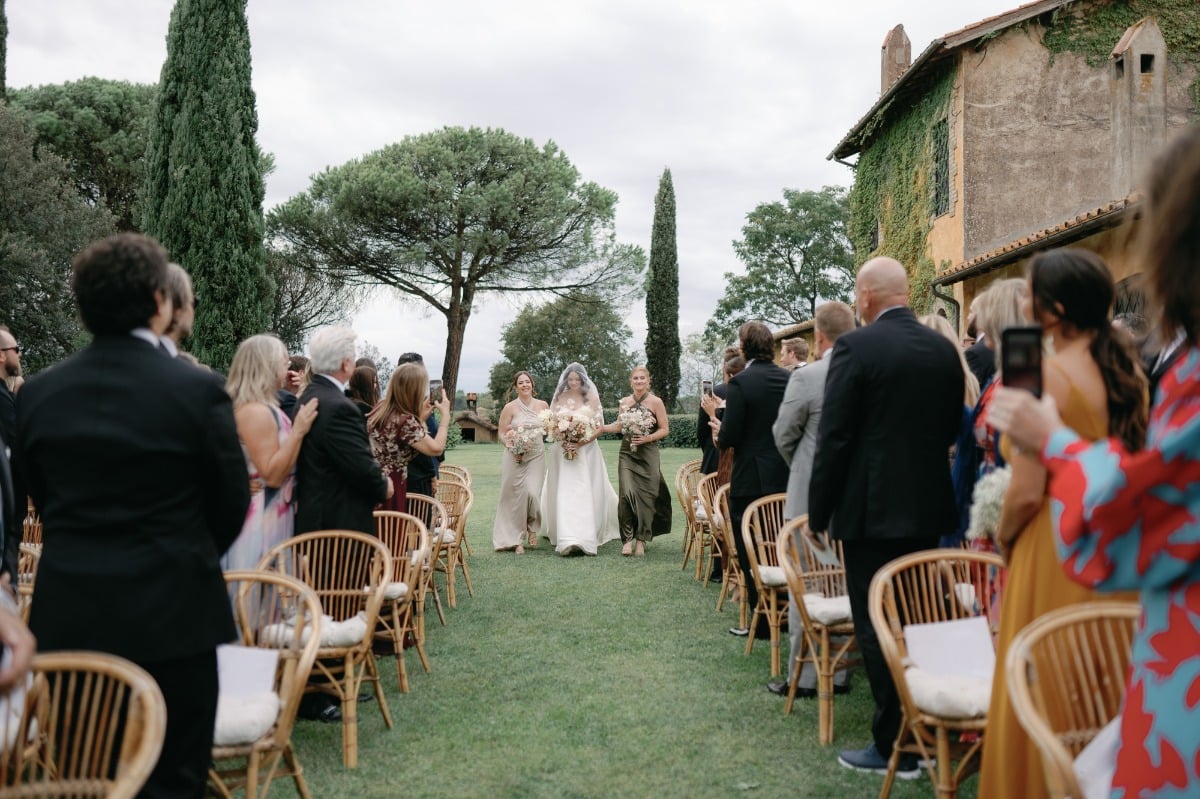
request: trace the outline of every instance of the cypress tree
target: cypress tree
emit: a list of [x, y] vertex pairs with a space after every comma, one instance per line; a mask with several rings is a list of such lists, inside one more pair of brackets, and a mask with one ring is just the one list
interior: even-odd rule
[[681, 346], [678, 330], [679, 300], [675, 199], [670, 169], [664, 169], [655, 201], [655, 212], [652, 232], [646, 295], [647, 338], [646, 343], [647, 366], [652, 376], [655, 391], [663, 400], [669, 412], [674, 410], [679, 390]]
[[0, 0], [0, 100], [6, 99], [6, 67], [7, 35], [8, 29], [5, 8], [6, 0]]
[[199, 360], [222, 371], [228, 367], [238, 342], [268, 329], [273, 291], [267, 272], [264, 244], [262, 155], [256, 143], [257, 115], [251, 81], [250, 45], [245, 0], [177, 0], [168, 26], [167, 51], [148, 139], [142, 229], [160, 240], [170, 253], [191, 275], [199, 302], [190, 347]]

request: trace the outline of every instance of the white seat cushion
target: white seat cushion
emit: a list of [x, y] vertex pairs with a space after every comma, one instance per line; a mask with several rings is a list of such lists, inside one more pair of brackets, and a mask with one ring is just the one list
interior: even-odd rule
[[811, 619], [823, 625], [831, 625], [851, 621], [851, 613], [849, 597], [845, 595], [832, 597], [826, 597], [821, 594], [811, 593], [803, 596], [806, 611]]
[[774, 566], [763, 566], [759, 565], [758, 570], [759, 580], [762, 585], [773, 587], [781, 587], [786, 586], [786, 577], [782, 567]]
[[436, 528], [432, 537], [434, 542], [449, 543], [453, 543], [456, 539], [456, 534], [454, 530], [447, 528], [439, 527]]
[[698, 499], [693, 501], [693, 509], [696, 519], [700, 521], [707, 521], [708, 517], [707, 513], [701, 500]]
[[[335, 621], [329, 616], [323, 614], [319, 627], [320, 647], [349, 647], [362, 642], [367, 637], [366, 613], [361, 611], [354, 616], [343, 621]], [[291, 642], [295, 627], [290, 621], [264, 626], [261, 637], [262, 641], [266, 646], [285, 646]], [[302, 641], [306, 642], [311, 634], [311, 628], [306, 627], [302, 636]]]
[[[395, 600], [400, 599], [406, 596], [408, 592], [408, 585], [401, 581], [398, 582], [390, 582], [384, 585], [384, 600]], [[369, 593], [369, 586], [363, 588], [363, 594]]]
[[219, 695], [214, 732], [214, 744], [226, 746], [252, 743], [270, 731], [278, 718], [280, 703], [278, 695], [273, 692], [268, 692], [261, 694]]
[[909, 667], [905, 673], [906, 683], [915, 704], [922, 711], [941, 717], [957, 719], [969, 719], [986, 717], [990, 702], [991, 681], [984, 678], [930, 674], [916, 667]]

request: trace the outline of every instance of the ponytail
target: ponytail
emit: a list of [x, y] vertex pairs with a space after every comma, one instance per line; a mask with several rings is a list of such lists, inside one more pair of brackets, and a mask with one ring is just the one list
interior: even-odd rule
[[1096, 335], [1091, 345], [1091, 353], [1102, 374], [1106, 387], [1109, 422], [1109, 434], [1120, 439], [1128, 451], [1133, 452], [1141, 450], [1144, 445], [1148, 421], [1148, 383], [1139, 360], [1135, 355], [1132, 345], [1123, 338], [1114, 335], [1111, 325], [1103, 325], [1096, 329]]

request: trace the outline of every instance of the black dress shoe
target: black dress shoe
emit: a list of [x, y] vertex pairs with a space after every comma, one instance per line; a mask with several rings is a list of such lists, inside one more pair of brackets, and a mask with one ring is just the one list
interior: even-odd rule
[[730, 634], [739, 637], [744, 637], [748, 636], [749, 632], [749, 628], [746, 628], [730, 628], [728, 631]]
[[789, 685], [787, 682], [777, 681], [767, 683], [767, 690], [773, 694], [780, 696], [786, 696], [789, 689]]
[[341, 723], [342, 715], [338, 702], [328, 695], [318, 694], [309, 694], [302, 699], [298, 711], [298, 717], [305, 720], [321, 721], [327, 723]]

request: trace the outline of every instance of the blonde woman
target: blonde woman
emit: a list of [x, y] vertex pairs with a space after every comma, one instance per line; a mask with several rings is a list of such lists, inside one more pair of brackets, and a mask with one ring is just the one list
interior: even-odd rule
[[959, 338], [950, 323], [942, 316], [935, 314], [927, 314], [919, 318], [919, 322], [926, 327], [940, 333], [955, 345], [964, 374], [964, 407], [973, 408], [980, 398], [980, 386], [978, 380], [967, 364], [965, 354], [961, 347]]
[[237, 429], [251, 480], [263, 487], [253, 493], [241, 533], [222, 559], [222, 569], [253, 569], [266, 551], [293, 534], [295, 468], [301, 445], [317, 414], [317, 400], [313, 399], [298, 408], [293, 422], [278, 407], [277, 391], [284, 385], [288, 366], [287, 350], [276, 336], [263, 334], [250, 337], [239, 345], [231, 365], [226, 389], [232, 398]]
[[442, 392], [436, 407], [441, 413], [442, 422], [435, 436], [429, 436], [425, 422], [435, 408], [429, 398], [429, 379], [424, 364], [413, 362], [399, 365], [392, 375], [385, 395], [368, 417], [367, 424], [372, 452], [392, 481], [394, 492], [380, 507], [386, 510], [406, 512], [407, 466], [418, 453], [433, 456], [439, 455], [444, 451], [449, 423], [450, 404], [446, 392]]

